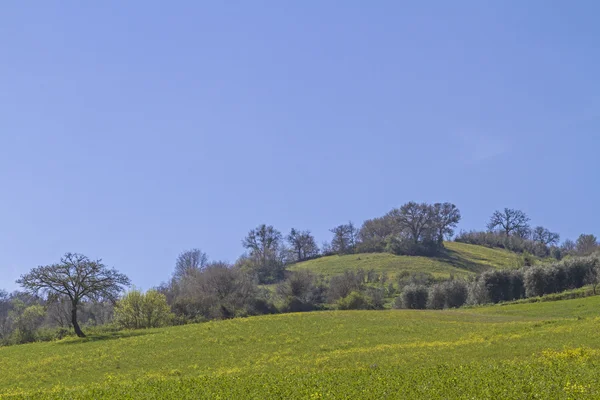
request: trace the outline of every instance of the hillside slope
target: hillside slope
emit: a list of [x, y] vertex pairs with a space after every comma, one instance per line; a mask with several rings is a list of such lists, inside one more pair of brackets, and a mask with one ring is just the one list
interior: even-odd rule
[[293, 270], [308, 269], [318, 274], [329, 276], [338, 275], [349, 269], [354, 270], [361, 268], [366, 271], [373, 269], [379, 273], [385, 271], [389, 277], [393, 278], [402, 271], [415, 272], [428, 272], [437, 277], [447, 277], [451, 274], [458, 276], [464, 276], [484, 271], [491, 268], [513, 268], [518, 266], [520, 255], [506, 250], [454, 242], [445, 242], [446, 252], [445, 257], [424, 257], [398, 256], [387, 253], [366, 253], [340, 256], [334, 255], [311, 260], [293, 265], [288, 269]]
[[386, 311], [335, 311], [274, 315], [132, 332], [86, 339], [71, 338], [52, 343], [40, 343], [0, 348], [0, 398], [176, 398], [454, 398], [597, 398], [600, 394], [596, 377], [600, 371], [600, 337], [597, 333], [600, 300], [599, 296], [558, 302], [483, 307], [472, 309], [441, 311], [390, 310]]

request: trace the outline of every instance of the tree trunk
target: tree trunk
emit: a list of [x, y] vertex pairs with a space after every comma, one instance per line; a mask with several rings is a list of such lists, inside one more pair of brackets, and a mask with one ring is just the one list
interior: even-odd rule
[[82, 337], [86, 337], [86, 336], [81, 329], [78, 323], [77, 318], [77, 306], [76, 304], [72, 304], [71, 317], [71, 321], [75, 331], [76, 335], [81, 338]]

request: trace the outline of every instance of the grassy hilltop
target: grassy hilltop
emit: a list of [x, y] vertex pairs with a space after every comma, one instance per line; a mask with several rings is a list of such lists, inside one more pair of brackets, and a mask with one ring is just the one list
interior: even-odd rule
[[172, 399], [223, 398], [344, 398], [438, 398], [599, 398], [600, 392], [597, 376], [600, 371], [600, 337], [597, 333], [600, 319], [600, 296], [546, 303], [520, 304], [445, 311], [345, 311], [286, 314], [211, 322], [202, 324], [121, 333], [116, 335], [0, 348], [0, 398], [123, 399], [167, 398]]
[[336, 255], [323, 257], [299, 263], [292, 266], [288, 270], [308, 269], [318, 274], [329, 276], [338, 275], [349, 269], [355, 270], [361, 268], [367, 271], [374, 268], [377, 273], [386, 272], [392, 280], [401, 271], [416, 272], [428, 272], [437, 277], [446, 278], [451, 274], [462, 276], [479, 273], [491, 268], [505, 269], [517, 267], [521, 257], [516, 253], [501, 249], [454, 242], [445, 242], [446, 254], [440, 257], [399, 256], [388, 253], [369, 253], [345, 255], [341, 256]]

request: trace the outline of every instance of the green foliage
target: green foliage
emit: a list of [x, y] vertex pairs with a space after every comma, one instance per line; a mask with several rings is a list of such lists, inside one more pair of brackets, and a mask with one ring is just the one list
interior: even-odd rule
[[154, 328], [169, 325], [173, 320], [173, 315], [164, 295], [154, 290], [150, 290], [145, 293], [134, 289], [125, 294], [117, 303], [115, 307], [115, 320], [117, 324], [126, 329], [131, 329]]
[[44, 320], [45, 316], [45, 309], [40, 305], [36, 304], [25, 308], [22, 313], [15, 318], [15, 325], [16, 329], [13, 334], [15, 343], [26, 343], [36, 341], [37, 337], [37, 332]]
[[433, 285], [429, 290], [428, 301], [428, 308], [438, 309], [449, 308], [455, 308], [463, 306], [466, 303], [468, 295], [468, 287], [466, 282], [461, 280], [452, 280]]
[[336, 303], [338, 310], [355, 310], [368, 309], [372, 308], [371, 304], [363, 293], [357, 291], [353, 291], [345, 297], [339, 299]]
[[384, 273], [391, 279], [396, 280], [399, 274], [406, 273], [410, 274], [421, 272], [432, 273], [434, 277], [446, 279], [452, 274], [458, 277], [472, 275], [491, 269], [517, 268], [519, 264], [519, 255], [505, 250], [454, 242], [445, 242], [446, 253], [442, 256], [436, 257], [404, 256], [398, 256], [386, 253], [365, 253], [341, 256], [335, 255], [323, 257], [292, 265], [287, 268], [292, 271], [309, 270], [318, 275], [329, 277], [342, 274], [347, 270], [355, 271], [361, 269], [367, 271], [372, 269], [378, 274]]
[[524, 283], [527, 297], [543, 296], [547, 294], [561, 292], [567, 289], [573, 289], [581, 287], [587, 283], [590, 276], [594, 274], [600, 267], [600, 257], [596, 256], [591, 256], [587, 257], [576, 257], [568, 259], [552, 264], [544, 266], [537, 266], [527, 269], [524, 275]]
[[411, 284], [403, 289], [401, 296], [400, 295], [402, 308], [409, 309], [424, 309], [427, 307], [428, 299], [428, 289], [424, 286]]

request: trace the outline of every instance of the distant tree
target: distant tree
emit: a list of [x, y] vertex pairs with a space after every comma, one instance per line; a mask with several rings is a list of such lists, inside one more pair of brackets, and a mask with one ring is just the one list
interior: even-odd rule
[[0, 343], [7, 337], [10, 332], [11, 328], [11, 323], [9, 315], [11, 308], [11, 303], [10, 298], [7, 292], [0, 289]]
[[222, 262], [212, 262], [202, 271], [184, 282], [174, 302], [173, 308], [176, 314], [187, 317], [191, 320], [197, 320], [203, 318], [231, 318], [237, 315], [252, 313], [258, 296], [258, 289], [252, 276], [241, 269]]
[[560, 234], [551, 232], [549, 230], [541, 226], [538, 226], [533, 229], [532, 234], [532, 240], [536, 242], [540, 243], [546, 246], [556, 245], [560, 240]]
[[207, 266], [208, 262], [208, 258], [207, 254], [196, 248], [182, 252], [177, 258], [175, 267], [174, 276], [177, 279], [181, 279], [188, 275], [201, 270]]
[[438, 232], [436, 224], [436, 214], [434, 209], [426, 203], [409, 202], [396, 209], [392, 210], [389, 214], [395, 221], [400, 231], [404, 232], [413, 242], [416, 245], [423, 241], [433, 241]]
[[394, 234], [394, 227], [393, 220], [388, 217], [382, 217], [371, 219], [365, 221], [358, 232], [359, 248], [359, 252], [380, 252], [384, 251], [387, 237], [388, 237]]
[[515, 235], [524, 238], [528, 235], [530, 229], [529, 224], [529, 217], [522, 211], [513, 209], [505, 208], [504, 211], [495, 211], [489, 221], [487, 228], [491, 231], [498, 229], [505, 233], [506, 236]]
[[249, 251], [249, 257], [242, 257], [238, 263], [244, 269], [249, 269], [254, 271], [260, 282], [266, 284], [275, 282], [283, 278], [285, 255], [286, 251], [283, 247], [281, 233], [272, 226], [263, 224], [255, 229], [251, 230], [242, 242], [243, 246]]
[[444, 202], [446, 203], [435, 203], [433, 206], [435, 228], [437, 232], [439, 242], [442, 243], [445, 237], [450, 237], [454, 235], [454, 230], [461, 219], [460, 210], [452, 203]]
[[255, 229], [251, 230], [242, 242], [243, 246], [250, 251], [250, 255], [258, 258], [264, 261], [275, 256], [280, 247], [282, 237], [281, 233], [272, 226], [268, 226], [263, 224]]
[[309, 231], [299, 231], [293, 228], [286, 238], [294, 254], [294, 261], [302, 261], [315, 256], [318, 255], [319, 251], [318, 247], [314, 238]]
[[23, 275], [17, 282], [32, 294], [42, 293], [52, 297], [63, 295], [68, 297], [71, 302], [71, 322], [78, 337], [86, 337], [78, 323], [78, 307], [83, 299], [116, 301], [119, 293], [126, 287], [130, 285], [130, 281], [127, 276], [105, 266], [101, 260], [93, 261], [83, 255], [75, 253], [67, 253], [58, 264], [43, 266], [32, 269], [30, 273]]
[[578, 254], [584, 256], [592, 254], [593, 252], [597, 250], [599, 246], [597, 238], [592, 234], [583, 234], [579, 236], [576, 242], [576, 250]]
[[340, 225], [330, 230], [334, 234], [331, 243], [331, 247], [332, 251], [336, 253], [341, 255], [346, 254], [351, 254], [355, 251], [357, 235], [358, 233], [352, 222], [350, 222], [347, 224]]
[[566, 239], [560, 247], [561, 252], [563, 256], [572, 254], [576, 251], [576, 246], [575, 242], [569, 239]]

